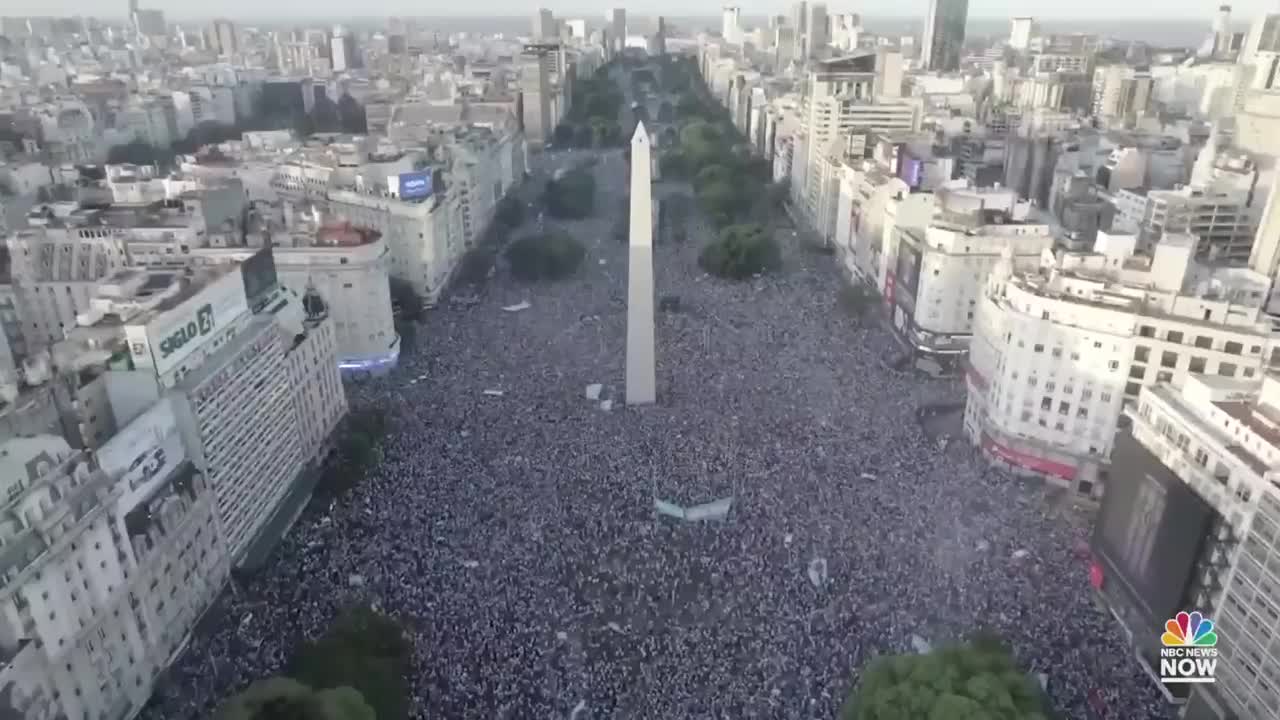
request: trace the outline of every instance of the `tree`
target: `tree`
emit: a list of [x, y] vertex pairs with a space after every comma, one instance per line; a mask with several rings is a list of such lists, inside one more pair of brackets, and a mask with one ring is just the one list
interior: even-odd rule
[[215, 720], [376, 720], [375, 712], [355, 689], [344, 686], [318, 691], [289, 678], [275, 677], [257, 681], [240, 693], [227, 700], [216, 713]]
[[705, 246], [699, 256], [699, 265], [710, 274], [730, 279], [744, 279], [754, 275], [775, 270], [781, 266], [781, 254], [777, 243], [765, 228], [757, 224], [740, 224], [727, 227], [721, 230], [719, 237]]
[[663, 101], [659, 106], [657, 117], [657, 121], [661, 123], [671, 123], [674, 119], [674, 106], [668, 101]]
[[927, 654], [878, 657], [864, 673], [860, 683], [847, 700], [841, 714], [842, 720], [978, 720], [1048, 720], [1046, 701], [1036, 682], [1016, 667], [1009, 651], [995, 642], [972, 642], [937, 649]]
[[620, 201], [620, 205], [619, 212], [614, 221], [613, 231], [615, 238], [624, 243], [629, 242], [630, 228], [630, 195], [624, 195]]
[[359, 606], [345, 610], [334, 622], [325, 636], [302, 646], [293, 659], [291, 676], [312, 687], [323, 689], [347, 687], [354, 688], [379, 718], [407, 718], [409, 707], [409, 689], [407, 678], [412, 656], [412, 646], [399, 624], [393, 619], [366, 606]]
[[523, 222], [524, 216], [524, 206], [517, 197], [507, 196], [499, 201], [495, 210], [495, 218], [499, 223], [508, 228], [516, 228]]
[[527, 281], [558, 280], [569, 276], [579, 267], [585, 256], [585, 249], [582, 244], [567, 233], [557, 230], [550, 230], [539, 234], [528, 235], [518, 239], [506, 248], [505, 255], [516, 278]]
[[544, 199], [547, 210], [555, 218], [580, 219], [589, 216], [593, 211], [595, 187], [595, 179], [589, 171], [579, 169], [571, 171], [558, 178], [548, 181], [544, 193]]

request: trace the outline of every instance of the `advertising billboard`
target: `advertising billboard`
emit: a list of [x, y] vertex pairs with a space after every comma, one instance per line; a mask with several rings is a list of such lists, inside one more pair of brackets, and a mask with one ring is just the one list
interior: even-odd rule
[[1127, 432], [1121, 432], [1116, 439], [1109, 478], [1095, 526], [1092, 545], [1110, 586], [1147, 617], [1140, 619], [1149, 627], [1155, 628], [1184, 608], [1196, 564], [1202, 553], [1216, 514], [1206, 502]]
[[897, 176], [907, 184], [913, 190], [919, 188], [922, 180], [923, 162], [909, 153], [904, 152], [900, 159], [899, 167]]
[[412, 173], [403, 173], [399, 175], [399, 194], [402, 199], [418, 199], [428, 197], [432, 192], [432, 175], [428, 172], [416, 172]]
[[895, 302], [906, 310], [910, 314], [914, 312], [922, 260], [921, 250], [903, 238], [900, 237], [894, 275], [895, 289]]
[[163, 398], [131, 422], [102, 446], [96, 453], [102, 472], [124, 485], [123, 508], [130, 509], [156, 489], [176, 467], [185, 462], [187, 458], [171, 403], [167, 398]]
[[257, 307], [256, 303], [276, 288], [278, 282], [272, 247], [266, 247], [246, 259], [240, 266], [245, 296], [250, 306]]
[[212, 337], [216, 332], [241, 315], [248, 312], [244, 283], [238, 270], [226, 273], [177, 305], [159, 314], [144, 326], [126, 326], [126, 335], [136, 367], [153, 368], [157, 375], [163, 376], [178, 365]]

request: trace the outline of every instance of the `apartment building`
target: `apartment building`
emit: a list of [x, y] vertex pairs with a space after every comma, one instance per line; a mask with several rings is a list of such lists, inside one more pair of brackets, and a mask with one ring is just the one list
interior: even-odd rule
[[1149, 256], [1136, 253], [1137, 237], [1100, 233], [1092, 253], [1060, 251], [1033, 273], [1016, 273], [1008, 252], [990, 275], [978, 301], [967, 376], [966, 432], [990, 459], [1018, 472], [1041, 476], [1087, 495], [1097, 496], [1123, 405], [1135, 403], [1143, 387], [1162, 382], [1179, 388], [1190, 374], [1257, 379], [1268, 365], [1275, 336], [1262, 309], [1270, 279], [1247, 269], [1204, 265], [1194, 261], [1195, 238], [1185, 235], [1166, 235]]
[[313, 291], [299, 296], [277, 282], [268, 248], [238, 266], [215, 266], [188, 276], [128, 269], [103, 281], [99, 295], [68, 339], [51, 350], [56, 375], [73, 380], [76, 407], [82, 414], [129, 416], [130, 408], [166, 396], [172, 397], [173, 414], [196, 469], [209, 480], [230, 556], [236, 563], [274, 515], [300, 473], [320, 452], [321, 446], [346, 409], [337, 360], [337, 339], [324, 301]]
[[1115, 195], [1116, 217], [1122, 227], [1136, 229], [1144, 246], [1156, 242], [1165, 232], [1184, 233], [1195, 236], [1198, 240], [1196, 255], [1201, 258], [1246, 263], [1252, 250], [1255, 227], [1250, 208], [1251, 191], [1243, 189], [1186, 186], [1171, 190], [1157, 190], [1142, 188], [1118, 191]]
[[458, 199], [437, 195], [418, 200], [408, 200], [347, 190], [338, 190], [328, 193], [330, 212], [340, 221], [376, 232], [389, 249], [390, 275], [407, 283], [430, 305], [438, 300], [466, 248], [461, 236]]
[[1011, 191], [956, 188], [936, 192], [936, 205], [927, 226], [897, 225], [890, 237], [883, 297], [894, 328], [910, 345], [917, 358], [928, 358], [945, 370], [956, 368], [972, 337], [976, 309], [986, 276], [1008, 252], [1016, 272], [1037, 268], [1043, 252], [1052, 248], [1054, 242], [1047, 225], [1033, 221], [1030, 205]]
[[[1214, 684], [1197, 686], [1188, 703], [1185, 717], [1191, 720], [1235, 720], [1239, 719], [1274, 720], [1280, 717], [1280, 688], [1273, 670], [1280, 662], [1280, 572], [1280, 497], [1272, 461], [1266, 473], [1267, 482], [1261, 484], [1254, 514], [1245, 532], [1214, 620], [1223, 628], [1218, 645], [1219, 657]], [[1245, 406], [1246, 422], [1269, 451], [1276, 451], [1275, 419], [1279, 410], [1275, 377], [1267, 377], [1259, 398], [1234, 403]]]

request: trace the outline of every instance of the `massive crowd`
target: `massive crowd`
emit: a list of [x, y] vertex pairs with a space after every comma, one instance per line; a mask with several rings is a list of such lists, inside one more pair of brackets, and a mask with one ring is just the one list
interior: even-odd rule
[[[911, 651], [914, 635], [937, 643], [984, 627], [1005, 635], [1028, 670], [1047, 673], [1052, 701], [1066, 718], [1089, 718], [1089, 697], [1105, 698], [1109, 719], [1171, 718], [1109, 617], [1091, 601], [1086, 565], [1075, 551], [1086, 532], [1045, 503], [1042, 492], [988, 470], [959, 442], [947, 451], [925, 437], [914, 416], [920, 403], [957, 397], [957, 387], [888, 368], [898, 346], [875, 322], [853, 320], [836, 302], [838, 280], [831, 258], [788, 244], [784, 272], [737, 285], [707, 278], [696, 268], [697, 231], [687, 244], [660, 243], [655, 252], [657, 293], [679, 296], [679, 309], [658, 316], [659, 403], [642, 409], [622, 405], [626, 251], [604, 216], [571, 227], [590, 249], [576, 278], [550, 286], [518, 286], [497, 275], [474, 305], [441, 304], [418, 331], [418, 347], [393, 375], [351, 389], [352, 404], [382, 404], [393, 418], [383, 460], [345, 501], [301, 520], [260, 575], [224, 595], [213, 620], [194, 637], [144, 718], [197, 718], [252, 679], [280, 671], [300, 638], [318, 635], [345, 603], [370, 601], [401, 618], [415, 636], [414, 718], [833, 718], [862, 666], [878, 654]], [[684, 506], [732, 495], [733, 507], [724, 522], [688, 523], [654, 515], [653, 495]], [[602, 195], [620, 192], [622, 161], [616, 155], [597, 166]], [[607, 410], [583, 393], [593, 382], [618, 403]], [[816, 559], [825, 560], [825, 573], [809, 573]], [[503, 311], [527, 299], [528, 310]]]

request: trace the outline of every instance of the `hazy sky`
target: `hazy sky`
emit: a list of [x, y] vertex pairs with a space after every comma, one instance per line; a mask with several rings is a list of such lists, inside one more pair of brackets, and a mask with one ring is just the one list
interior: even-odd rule
[[[531, 16], [536, 4], [512, 0], [470, 0], [464, 3], [447, 3], [436, 0], [272, 0], [220, 0], [216, 2], [142, 0], [142, 6], [160, 9], [175, 20], [202, 19], [217, 16], [266, 19], [348, 15], [357, 8], [362, 16], [409, 14], [420, 16], [481, 16], [488, 15]], [[970, 17], [999, 18], [1014, 15], [1030, 15], [1047, 18], [1141, 18], [1148, 9], [1159, 7], [1159, 20], [1209, 18], [1219, 4], [1218, 0], [1161, 0], [1157, 2], [1119, 3], [1112, 0], [1016, 0], [970, 0]], [[104, 17], [123, 17], [128, 0], [0, 0], [0, 15], [92, 15]], [[830, 13], [845, 7], [869, 17], [924, 16], [925, 0], [852, 2], [827, 1]], [[680, 2], [676, 0], [648, 0], [632, 3], [616, 0], [617, 4], [639, 14], [716, 15], [721, 2]], [[562, 17], [602, 17], [604, 8], [616, 4], [611, 0], [601, 3], [578, 1], [562, 5], [545, 0], [546, 6]], [[1241, 22], [1261, 13], [1280, 11], [1280, 0], [1250, 0], [1233, 2], [1234, 18]], [[736, 0], [745, 15], [783, 14], [791, 3], [754, 0]]]

